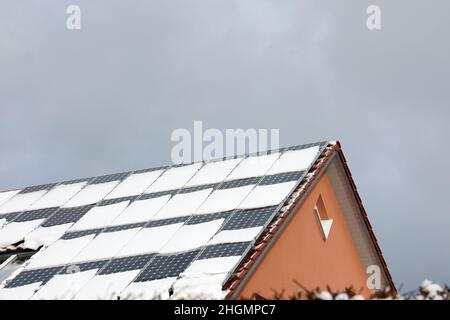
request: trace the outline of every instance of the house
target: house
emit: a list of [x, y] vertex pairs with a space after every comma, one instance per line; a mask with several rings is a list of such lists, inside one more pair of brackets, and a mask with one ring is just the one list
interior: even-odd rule
[[273, 296], [274, 291], [283, 292], [286, 297], [299, 290], [299, 284], [308, 289], [329, 287], [338, 291], [351, 286], [367, 297], [375, 289], [367, 286], [368, 270], [379, 269], [379, 289], [395, 288], [348, 168], [339, 142], [327, 141], [275, 150], [267, 153], [136, 171], [38, 186], [0, 193], [0, 293], [0, 299], [150, 299], [155, 298], [170, 299], [196, 298], [217, 299], [235, 299]]

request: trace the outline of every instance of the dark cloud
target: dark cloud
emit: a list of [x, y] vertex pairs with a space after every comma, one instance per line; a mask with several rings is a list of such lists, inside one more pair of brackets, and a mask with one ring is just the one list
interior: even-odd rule
[[411, 288], [426, 277], [449, 283], [450, 252], [446, 235], [450, 226], [449, 203], [446, 198], [450, 176], [446, 168], [449, 156], [448, 142], [450, 51], [448, 39], [450, 4], [446, 1], [377, 1], [382, 10], [382, 31], [370, 32], [365, 26], [367, 1], [232, 1], [228, 0], [152, 1], [77, 1], [82, 10], [82, 30], [72, 33], [65, 28], [65, 9], [73, 1], [35, 1], [19, 2], [11, 0], [0, 4], [0, 180], [3, 189], [72, 178], [160, 165], [170, 162], [170, 132], [179, 127], [192, 128], [194, 119], [203, 120], [205, 127], [228, 128], [280, 128], [282, 145], [296, 144], [327, 139], [340, 139], [377, 235], [397, 283]]

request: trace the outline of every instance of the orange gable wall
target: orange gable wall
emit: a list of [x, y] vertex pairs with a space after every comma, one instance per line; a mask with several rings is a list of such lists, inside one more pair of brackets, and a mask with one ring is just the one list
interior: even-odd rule
[[[366, 276], [365, 269], [359, 257], [341, 209], [326, 172], [307, 196], [302, 204], [276, 240], [266, 253], [253, 273], [240, 291], [238, 298], [251, 298], [255, 292], [267, 298], [273, 297], [273, 289], [280, 293], [284, 289], [284, 298], [288, 298], [292, 293], [298, 291], [299, 287], [293, 281], [294, 279], [310, 290], [319, 287], [325, 289], [328, 284], [333, 290], [342, 290], [352, 285], [358, 291], [363, 288], [363, 295], [368, 296], [370, 292], [366, 285]], [[314, 206], [320, 194], [322, 196], [329, 218], [334, 220], [328, 239], [324, 240], [321, 232], [320, 225], [313, 211]]]

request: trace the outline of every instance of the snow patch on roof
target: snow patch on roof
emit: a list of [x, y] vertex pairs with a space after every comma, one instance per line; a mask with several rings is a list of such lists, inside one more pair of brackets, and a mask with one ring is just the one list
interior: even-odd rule
[[87, 186], [66, 203], [63, 207], [75, 207], [87, 205], [96, 203], [104, 198], [108, 194], [118, 185], [119, 181], [113, 181], [109, 182], [96, 184], [92, 184]]
[[110, 199], [131, 196], [140, 195], [162, 174], [163, 170], [157, 170], [143, 173], [132, 174], [123, 181], [110, 193], [104, 199]]
[[0, 249], [8, 246], [19, 242], [23, 240], [26, 235], [40, 225], [45, 219], [39, 219], [35, 220], [22, 222], [11, 222], [7, 224], [1, 229], [0, 236]]
[[150, 193], [178, 189], [185, 185], [187, 181], [191, 179], [194, 174], [199, 170], [203, 163], [195, 163], [193, 164], [179, 167], [175, 167], [168, 169], [144, 192], [146, 193]]
[[130, 201], [124, 201], [110, 205], [100, 206], [94, 207], [90, 210], [79, 220], [71, 227], [70, 231], [81, 230], [93, 229], [105, 227], [109, 225], [113, 220], [123, 212], [128, 205]]
[[34, 210], [46, 208], [57, 207], [61, 206], [64, 204], [82, 189], [86, 184], [86, 182], [79, 183], [67, 184], [58, 185], [52, 189], [32, 205], [28, 210]]
[[47, 193], [47, 190], [37, 191], [33, 192], [17, 194], [4, 203], [0, 208], [0, 214], [14, 212], [20, 212], [25, 210], [31, 205]]
[[211, 213], [227, 211], [236, 209], [242, 201], [250, 192], [256, 185], [248, 185], [241, 187], [226, 189], [216, 190], [211, 194], [197, 211], [196, 214], [207, 214]]

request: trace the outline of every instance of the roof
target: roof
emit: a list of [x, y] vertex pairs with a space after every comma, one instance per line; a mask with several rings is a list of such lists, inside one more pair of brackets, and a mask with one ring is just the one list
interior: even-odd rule
[[193, 297], [222, 298], [229, 296], [236, 288], [264, 241], [275, 229], [274, 225], [288, 213], [292, 204], [297, 202], [326, 155], [337, 144], [333, 142], [321, 142], [274, 150], [267, 153], [136, 171], [25, 188], [21, 190], [0, 192], [0, 252], [40, 249], [29, 261], [2, 283], [0, 298], [40, 299], [71, 298], [92, 299], [123, 298], [189, 298]]

